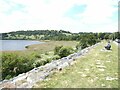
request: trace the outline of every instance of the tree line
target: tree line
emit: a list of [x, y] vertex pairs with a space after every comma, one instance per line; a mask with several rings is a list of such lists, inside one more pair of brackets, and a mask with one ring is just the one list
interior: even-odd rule
[[86, 32], [72, 33], [68, 31], [60, 30], [59, 31], [55, 30], [26, 30], [28, 31], [20, 30], [22, 31], [18, 31], [6, 33], [1, 33], [0, 35], [0, 39], [5, 40], [59, 40], [57, 41], [64, 40], [69, 41], [73, 40], [77, 40], [78, 41], [82, 39], [80, 38], [87, 36], [88, 38], [92, 36], [92, 38], [99, 39], [99, 40], [108, 39], [114, 40], [116, 39], [120, 39], [120, 33], [118, 32], [110, 33], [106, 32], [102, 33], [103, 32], [98, 33]]

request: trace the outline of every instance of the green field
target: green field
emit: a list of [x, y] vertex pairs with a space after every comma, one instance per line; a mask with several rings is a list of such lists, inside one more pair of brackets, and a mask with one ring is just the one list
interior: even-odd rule
[[118, 49], [117, 45], [112, 42], [111, 41], [112, 49], [110, 51], [104, 50], [103, 49], [106, 44], [106, 42], [104, 41], [101, 43], [96, 47], [90, 50], [86, 55], [82, 56], [78, 59], [77, 59], [75, 64], [69, 67], [68, 67], [61, 71], [53, 74], [54, 75], [51, 75], [45, 80], [41, 82], [37, 82], [33, 87], [34, 88], [118, 88]]

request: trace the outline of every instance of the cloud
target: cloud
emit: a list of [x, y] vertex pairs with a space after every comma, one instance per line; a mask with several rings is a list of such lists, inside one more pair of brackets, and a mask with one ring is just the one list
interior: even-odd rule
[[90, 2], [87, 6], [87, 8], [85, 12], [81, 15], [81, 14], [79, 15], [84, 17], [82, 18], [85, 20], [82, 20], [88, 23], [97, 23], [95, 22], [102, 23], [108, 21], [108, 19], [112, 16], [113, 12], [117, 11], [117, 8], [115, 8], [112, 6], [111, 5], [112, 1], [111, 3], [107, 3], [111, 0], [107, 1], [109, 0], [102, 1], [104, 0], [100, 0], [98, 1], [94, 4]]
[[1, 0], [0, 3], [0, 12], [0, 32], [5, 32], [21, 30], [33, 30], [38, 29], [36, 30], [47, 29], [55, 29], [59, 30], [61, 29], [73, 32], [78, 32], [82, 31], [89, 32], [102, 32], [106, 31], [110, 32], [117, 31], [117, 25], [118, 21], [117, 14], [118, 0], [74, 0], [30, 0]]

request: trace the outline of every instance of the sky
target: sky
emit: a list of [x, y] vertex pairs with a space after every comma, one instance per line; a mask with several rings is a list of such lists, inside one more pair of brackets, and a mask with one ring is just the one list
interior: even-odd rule
[[83, 32], [114, 32], [118, 31], [118, 4], [119, 0], [0, 0], [0, 33], [15, 31], [22, 30], [62, 30], [69, 31], [74, 33]]

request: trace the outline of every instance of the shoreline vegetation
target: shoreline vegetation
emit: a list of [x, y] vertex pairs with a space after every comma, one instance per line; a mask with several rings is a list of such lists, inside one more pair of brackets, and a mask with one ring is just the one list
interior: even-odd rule
[[[40, 30], [37, 30], [33, 31], [15, 31], [17, 32], [4, 33], [0, 34], [0, 37], [4, 40], [9, 40], [13, 39], [15, 40], [19, 39], [24, 40], [31, 40], [44, 41], [45, 43], [27, 46], [27, 50], [17, 51], [4, 51], [0, 52], [1, 57], [2, 61], [2, 80], [9, 79], [14, 77], [18, 75], [29, 71], [32, 69], [40, 66], [50, 62], [53, 60], [56, 60], [69, 55], [76, 52], [81, 50], [85, 48], [93, 45], [104, 40], [108, 41], [111, 40], [120, 39], [120, 35], [118, 32], [112, 33], [83, 33], [85, 32], [77, 33], [73, 33], [66, 31], [61, 30], [59, 31], [54, 30], [48, 31], [50, 30], [44, 31], [46, 30], [38, 31]], [[92, 58], [92, 55], [91, 56]]]
[[[3, 70], [2, 77], [3, 81], [5, 79], [9, 79], [14, 77], [22, 73], [24, 73], [34, 68], [39, 66], [44, 65], [47, 63], [48, 63], [53, 60], [55, 60], [61, 58], [57, 55], [54, 55], [54, 48], [57, 46], [62, 46], [76, 48], [74, 47], [78, 44], [77, 43], [76, 41], [45, 41], [46, 43], [31, 45], [26, 49], [28, 50], [16, 51], [3, 51], [1, 52], [2, 56], [1, 59], [2, 57], [2, 66]], [[15, 67], [17, 67], [16, 69], [18, 68], [18, 70], [16, 70], [15, 71]], [[23, 64], [27, 63], [26, 64], [26, 65]], [[25, 68], [27, 69], [25, 70], [24, 68]], [[9, 70], [10, 72], [7, 71]], [[22, 66], [26, 66], [24, 67]], [[32, 68], [29, 68], [30, 67]]]

